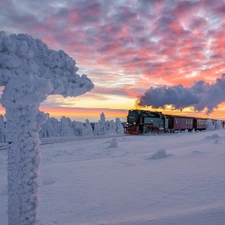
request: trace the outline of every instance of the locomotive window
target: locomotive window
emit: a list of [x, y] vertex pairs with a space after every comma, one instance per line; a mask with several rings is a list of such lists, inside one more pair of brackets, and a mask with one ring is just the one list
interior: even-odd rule
[[177, 118], [175, 121], [177, 125]]

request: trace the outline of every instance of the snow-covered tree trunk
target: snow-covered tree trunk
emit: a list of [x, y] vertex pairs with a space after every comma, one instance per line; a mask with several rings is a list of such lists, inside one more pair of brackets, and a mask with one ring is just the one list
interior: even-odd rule
[[34, 80], [32, 75], [29, 76], [25, 73], [18, 71], [18, 75], [8, 82], [7, 86], [4, 88], [1, 100], [2, 105], [6, 111], [6, 140], [8, 143], [8, 225], [32, 225], [37, 224], [38, 184], [38, 169], [40, 160], [39, 145], [39, 133], [41, 124], [44, 123], [47, 118], [45, 114], [40, 112], [38, 108], [41, 102], [46, 99], [47, 93], [51, 91], [51, 89], [48, 82], [43, 83], [39, 86], [42, 81], [42, 78]]
[[8, 221], [8, 225], [33, 225], [37, 219], [38, 190], [39, 178], [38, 171], [40, 160], [39, 144], [40, 146], [39, 137], [40, 125], [47, 119], [45, 115], [38, 110], [38, 104], [36, 105], [26, 105], [22, 111], [21, 108], [6, 108], [6, 118], [7, 122], [6, 127], [6, 139], [9, 145], [8, 150]]

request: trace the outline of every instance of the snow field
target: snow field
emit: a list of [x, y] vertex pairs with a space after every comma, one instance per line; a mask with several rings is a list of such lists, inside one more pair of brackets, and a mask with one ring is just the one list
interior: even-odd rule
[[[191, 225], [223, 225], [225, 220], [225, 174], [225, 152], [224, 148], [225, 140], [225, 130], [157, 135], [112, 137], [100, 139], [94, 139], [44, 145], [41, 146], [42, 160], [40, 167], [41, 178], [39, 214], [40, 218], [40, 225], [89, 225], [93, 224], [104, 225]], [[7, 196], [6, 151], [1, 150], [0, 155], [0, 218], [1, 224], [6, 225]], [[169, 158], [151, 157], [162, 149]]]

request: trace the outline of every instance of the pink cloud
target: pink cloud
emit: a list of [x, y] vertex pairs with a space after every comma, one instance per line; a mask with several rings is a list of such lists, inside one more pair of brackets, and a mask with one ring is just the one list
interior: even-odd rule
[[[51, 47], [63, 50], [74, 57], [78, 65], [84, 67], [96, 83], [95, 92], [101, 94], [106, 93], [98, 87], [100, 83], [119, 84], [114, 90], [109, 88], [109, 92], [121, 95], [128, 95], [132, 97], [139, 94], [145, 88], [156, 85], [165, 84], [190, 86], [196, 81], [219, 77], [225, 71], [223, 67], [224, 61], [224, 50], [225, 46], [224, 35], [225, 3], [221, 0], [212, 2], [204, 0], [194, 1], [174, 1], [174, 5], [169, 5], [167, 1], [138, 1], [136, 5], [133, 1], [127, 1], [127, 4], [121, 4], [121, 1], [87, 1], [76, 1], [72, 4], [66, 0], [63, 5], [49, 4], [37, 7], [39, 14], [31, 13], [35, 3], [29, 3], [25, 8], [25, 4], [22, 0], [25, 10], [14, 5], [8, 5], [8, 1], [4, 1], [5, 9], [0, 9], [0, 13], [6, 17], [7, 29], [28, 33], [43, 40]], [[132, 80], [128, 87], [120, 87], [123, 76]], [[118, 71], [124, 71], [120, 75]]]

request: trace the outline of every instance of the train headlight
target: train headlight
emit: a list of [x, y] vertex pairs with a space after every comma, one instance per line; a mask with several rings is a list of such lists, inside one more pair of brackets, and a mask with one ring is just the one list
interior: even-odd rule
[[136, 122], [133, 122], [134, 125], [136, 125]]

